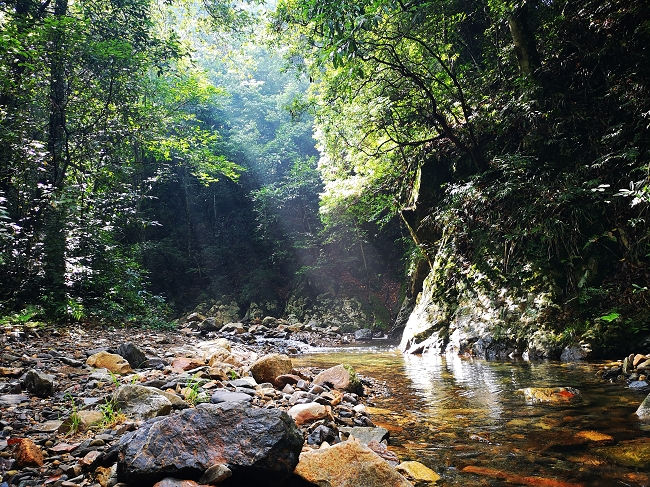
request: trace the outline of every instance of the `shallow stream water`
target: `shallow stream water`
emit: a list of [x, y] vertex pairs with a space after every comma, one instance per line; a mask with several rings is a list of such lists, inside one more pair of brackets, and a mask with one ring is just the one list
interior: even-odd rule
[[[593, 486], [650, 486], [650, 424], [640, 423], [634, 412], [646, 394], [628, 389], [625, 383], [610, 383], [596, 376], [599, 366], [595, 364], [567, 364], [556, 362], [493, 362], [448, 356], [404, 356], [389, 345], [321, 350], [300, 356], [293, 362], [298, 366], [327, 367], [341, 363], [352, 365], [360, 374], [385, 382], [391, 392], [388, 396], [375, 398], [369, 412], [374, 423], [391, 431], [389, 446], [404, 460], [419, 460], [442, 476], [437, 485], [472, 486], [537, 485], [546, 487]], [[527, 405], [519, 389], [529, 387], [554, 387], [569, 386], [579, 389], [581, 399], [576, 403], [557, 405]], [[621, 452], [629, 450], [629, 455], [620, 456]]]

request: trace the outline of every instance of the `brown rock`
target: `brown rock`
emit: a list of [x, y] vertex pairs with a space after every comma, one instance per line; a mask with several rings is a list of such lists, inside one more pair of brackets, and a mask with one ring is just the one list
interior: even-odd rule
[[612, 436], [595, 431], [589, 430], [584, 430], [586, 431], [581, 431], [576, 434], [578, 437], [587, 439], [589, 442], [602, 444], [613, 443], [614, 439]]
[[133, 372], [127, 360], [119, 355], [102, 351], [90, 356], [87, 360], [86, 363], [92, 367], [99, 368], [105, 368], [110, 371], [117, 374], [125, 374]]
[[39, 447], [33, 443], [30, 439], [20, 439], [14, 450], [14, 455], [16, 462], [17, 468], [35, 467], [39, 467], [43, 465], [44, 461], [43, 454]]
[[319, 485], [329, 485], [339, 487], [413, 487], [410, 483], [390, 465], [369, 448], [355, 441], [347, 441], [329, 447], [302, 453], [294, 473], [308, 482]]
[[181, 357], [177, 357], [172, 360], [172, 368], [184, 371], [192, 370], [205, 365], [204, 361], [199, 360], [194, 358]]
[[396, 466], [400, 463], [399, 458], [395, 452], [389, 450], [386, 444], [379, 442], [376, 440], [372, 440], [366, 445], [383, 459], [393, 466]]
[[0, 367], [0, 376], [5, 377], [18, 377], [23, 374], [24, 369], [20, 368], [10, 367]]
[[288, 384], [294, 385], [301, 379], [299, 376], [292, 374], [284, 374], [276, 377], [273, 383], [278, 389], [282, 389]]
[[646, 356], [642, 354], [636, 354], [632, 360], [632, 363], [634, 367], [637, 367], [638, 364], [645, 360], [646, 360]]
[[231, 352], [225, 348], [221, 347], [216, 347], [213, 349], [211, 349], [211, 354], [208, 359], [208, 363], [210, 367], [214, 366], [216, 364], [224, 362], [231, 354]]
[[257, 383], [261, 383], [268, 382], [273, 383], [275, 379], [279, 376], [290, 373], [293, 367], [291, 360], [287, 355], [274, 353], [274, 354], [265, 355], [253, 363], [249, 369]]
[[173, 478], [166, 478], [154, 484], [154, 487], [200, 487], [200, 484], [194, 481], [190, 480], [181, 480]]
[[341, 364], [325, 370], [318, 374], [314, 379], [314, 384], [322, 385], [326, 384], [329, 385], [335, 389], [352, 392], [361, 393], [363, 389], [361, 384], [356, 374], [352, 368]]
[[298, 404], [291, 407], [288, 412], [289, 416], [299, 425], [305, 424], [316, 420], [324, 418], [331, 414], [331, 409], [329, 406], [325, 406], [315, 402], [303, 404]]

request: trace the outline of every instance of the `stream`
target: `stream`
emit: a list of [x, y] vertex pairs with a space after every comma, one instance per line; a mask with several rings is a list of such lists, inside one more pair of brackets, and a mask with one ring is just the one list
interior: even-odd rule
[[[391, 392], [389, 396], [375, 398], [368, 409], [372, 422], [390, 430], [389, 446], [402, 460], [418, 460], [442, 476], [437, 485], [488, 486], [520, 485], [563, 486], [650, 486], [650, 424], [640, 423], [634, 412], [646, 394], [628, 389], [625, 383], [610, 383], [596, 376], [599, 365], [586, 363], [568, 364], [557, 362], [490, 362], [451, 356], [404, 356], [391, 345], [379, 345], [317, 350], [293, 359], [296, 366], [328, 367], [341, 363], [352, 365], [360, 374], [385, 382]], [[518, 389], [529, 387], [553, 387], [568, 386], [579, 389], [582, 400], [574, 404], [550, 405], [527, 405]], [[621, 459], [621, 451], [629, 453]]]

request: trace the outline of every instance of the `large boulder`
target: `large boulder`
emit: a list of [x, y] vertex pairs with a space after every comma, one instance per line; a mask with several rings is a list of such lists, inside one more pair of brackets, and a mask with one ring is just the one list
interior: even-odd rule
[[226, 465], [233, 473], [233, 481], [255, 485], [264, 485], [280, 481], [289, 476], [296, 466], [303, 443], [302, 433], [286, 413], [280, 410], [254, 408], [232, 403], [216, 404], [201, 404], [197, 408], [185, 410], [178, 414], [145, 422], [139, 429], [121, 437], [118, 449], [118, 478], [129, 485], [150, 486], [166, 477], [176, 477], [197, 480], [213, 465]]
[[336, 389], [350, 392], [354, 392], [359, 394], [363, 393], [363, 387], [358, 377], [352, 367], [340, 364], [325, 370], [318, 374], [314, 379], [313, 383], [319, 385], [327, 385]]
[[413, 487], [410, 483], [390, 465], [368, 447], [355, 441], [346, 441], [327, 448], [303, 452], [294, 473], [298, 476], [310, 483], [323, 486], [350, 487]]
[[265, 355], [254, 362], [250, 367], [250, 371], [257, 383], [264, 383], [266, 382], [273, 383], [278, 376], [288, 374], [292, 371], [293, 367], [292, 361], [287, 355], [274, 353], [274, 354]]
[[160, 416], [164, 416], [170, 413], [172, 409], [172, 403], [165, 393], [155, 388], [138, 385], [126, 385], [119, 388], [114, 395], [114, 401], [124, 414], [137, 420], [145, 420]]
[[145, 364], [147, 360], [145, 355], [137, 346], [130, 342], [126, 342], [118, 346], [117, 350], [117, 354], [121, 356], [128, 361], [129, 365], [134, 369], [142, 368]]
[[354, 336], [355, 340], [358, 341], [369, 341], [373, 339], [373, 333], [371, 329], [366, 328], [355, 331]]
[[127, 360], [118, 354], [114, 354], [104, 351], [97, 352], [89, 357], [86, 362], [89, 366], [96, 368], [104, 368], [116, 374], [125, 374], [133, 372], [132, 368]]

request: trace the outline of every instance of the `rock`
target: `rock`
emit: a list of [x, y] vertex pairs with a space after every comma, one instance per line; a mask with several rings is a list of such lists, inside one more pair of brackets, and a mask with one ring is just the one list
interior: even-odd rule
[[181, 471], [184, 478], [198, 478], [209, 468], [217, 464], [226, 465], [232, 470], [235, 482], [263, 485], [280, 481], [289, 476], [296, 466], [303, 443], [302, 433], [286, 413], [276, 409], [258, 409], [231, 403], [225, 403], [220, 405], [202, 404], [196, 408], [185, 410], [178, 414], [145, 422], [135, 431], [122, 436], [119, 443], [118, 464], [118, 479], [131, 485], [148, 486], [166, 477]]
[[110, 467], [104, 467], [100, 466], [96, 468], [95, 473], [95, 477], [98, 483], [103, 487], [108, 487], [117, 483], [117, 479], [116, 478], [117, 474], [116, 463]]
[[116, 374], [125, 374], [133, 372], [127, 360], [120, 355], [109, 353], [105, 351], [101, 351], [92, 355], [86, 360], [86, 364], [95, 368], [104, 368]]
[[220, 363], [221, 364], [216, 364], [208, 368], [206, 372], [211, 379], [215, 379], [219, 380], [224, 381], [231, 379], [238, 376], [237, 372], [233, 368], [230, 364]]
[[239, 392], [234, 392], [226, 390], [218, 390], [213, 393], [209, 401], [214, 404], [228, 402], [240, 403], [243, 402], [248, 403], [252, 401], [252, 396], [248, 394]]
[[18, 377], [22, 375], [24, 370], [24, 369], [16, 367], [0, 367], [0, 376], [3, 377]]
[[566, 362], [573, 362], [582, 360], [586, 358], [589, 354], [590, 350], [587, 348], [579, 346], [573, 346], [571, 347], [566, 347], [562, 352], [560, 357], [561, 361]]
[[284, 388], [288, 384], [293, 385], [297, 383], [300, 379], [300, 377], [296, 375], [290, 374], [284, 374], [276, 377], [274, 381], [275, 386], [280, 389]]
[[203, 332], [218, 331], [222, 327], [223, 323], [221, 322], [217, 322], [216, 318], [212, 317], [209, 317], [199, 323], [198, 329]]
[[155, 388], [138, 385], [126, 385], [120, 387], [114, 394], [113, 398], [118, 408], [126, 415], [131, 418], [138, 420], [145, 420], [160, 416], [168, 415], [172, 409], [172, 403], [167, 396], [159, 390]]
[[648, 383], [644, 380], [635, 380], [637, 381], [633, 381], [628, 384], [628, 387], [634, 389], [642, 389], [648, 387]]
[[636, 415], [640, 418], [645, 420], [650, 419], [650, 394], [644, 399], [636, 411]]
[[639, 364], [646, 360], [646, 356], [642, 354], [637, 354], [633, 356], [632, 363], [633, 367], [637, 367]]
[[216, 464], [206, 470], [202, 477], [199, 479], [199, 483], [204, 484], [208, 484], [212, 485], [217, 484], [228, 478], [232, 476], [232, 472], [226, 465]]
[[638, 364], [636, 367], [638, 371], [645, 371], [650, 370], [650, 359], [648, 360], [646, 360]]
[[147, 361], [145, 354], [136, 346], [132, 342], [128, 342], [120, 345], [117, 349], [117, 354], [121, 356], [128, 361], [129, 365], [134, 369], [137, 369], [143, 367]]
[[198, 483], [194, 481], [190, 480], [182, 480], [174, 478], [168, 477], [156, 483], [153, 487], [200, 487]]
[[39, 467], [43, 465], [44, 461], [43, 454], [39, 447], [31, 440], [26, 438], [24, 439], [20, 439], [14, 450], [14, 457], [16, 461], [16, 466], [21, 469], [28, 467]]
[[364, 391], [362, 385], [358, 377], [352, 368], [352, 367], [341, 364], [330, 368], [323, 371], [316, 376], [313, 381], [314, 384], [322, 385], [324, 384], [336, 389], [360, 394]]
[[351, 487], [413, 487], [408, 481], [391, 466], [366, 446], [354, 441], [346, 441], [327, 448], [323, 448], [302, 453], [294, 474], [310, 483], [324, 486]]
[[251, 365], [250, 370], [252, 375], [258, 383], [270, 382], [271, 384], [279, 376], [290, 373], [293, 367], [291, 359], [287, 355], [274, 353], [274, 354], [265, 355], [257, 360]]
[[589, 442], [594, 443], [602, 444], [613, 443], [614, 439], [612, 436], [595, 431], [589, 430], [585, 430], [577, 433], [576, 436], [582, 438], [586, 438]]
[[205, 362], [194, 358], [182, 357], [177, 357], [172, 360], [171, 365], [173, 369], [184, 371], [192, 370], [200, 367], [205, 366]]
[[231, 356], [231, 352], [227, 349], [222, 347], [216, 347], [210, 350], [211, 354], [208, 358], [208, 365], [211, 367], [215, 366], [215, 364], [223, 363]]
[[0, 395], [0, 407], [3, 407], [15, 405], [30, 401], [29, 397], [21, 394], [9, 394], [5, 395]]
[[395, 468], [399, 472], [416, 486], [416, 487], [421, 484], [434, 483], [440, 480], [440, 476], [435, 472], [421, 463], [416, 461], [404, 461]]
[[57, 432], [66, 433], [71, 431], [74, 429], [79, 432], [84, 431], [102, 422], [104, 418], [103, 414], [99, 411], [89, 410], [81, 410], [74, 413], [62, 423]]
[[305, 424], [313, 421], [327, 417], [331, 410], [332, 409], [327, 406], [314, 402], [303, 404], [298, 404], [291, 407], [288, 412], [288, 415], [299, 425]]
[[622, 442], [614, 446], [602, 447], [593, 449], [592, 452], [598, 455], [606, 458], [620, 465], [645, 469], [650, 468], [650, 443], [644, 438], [636, 440]]
[[311, 445], [319, 445], [325, 442], [333, 444], [339, 441], [338, 435], [335, 430], [324, 425], [320, 425], [313, 430], [307, 439], [307, 443]]
[[32, 394], [42, 398], [45, 398], [51, 396], [53, 392], [54, 382], [54, 376], [46, 374], [37, 370], [33, 369], [28, 371], [24, 380], [25, 389]]
[[530, 388], [520, 389], [516, 392], [523, 393], [527, 404], [550, 403], [565, 403], [580, 399], [580, 393], [577, 389], [570, 387], [557, 387], [555, 388]]
[[371, 329], [366, 328], [355, 331], [354, 336], [355, 340], [358, 341], [369, 341], [373, 339], [373, 333]]
[[372, 439], [367, 445], [368, 447], [383, 459], [393, 466], [397, 466], [400, 462], [397, 454], [389, 450], [385, 442], [378, 442]]
[[372, 440], [379, 442], [389, 439], [389, 431], [382, 427], [365, 427], [357, 426], [350, 428], [341, 428], [341, 431], [348, 433], [353, 437], [362, 443], [368, 445]]

